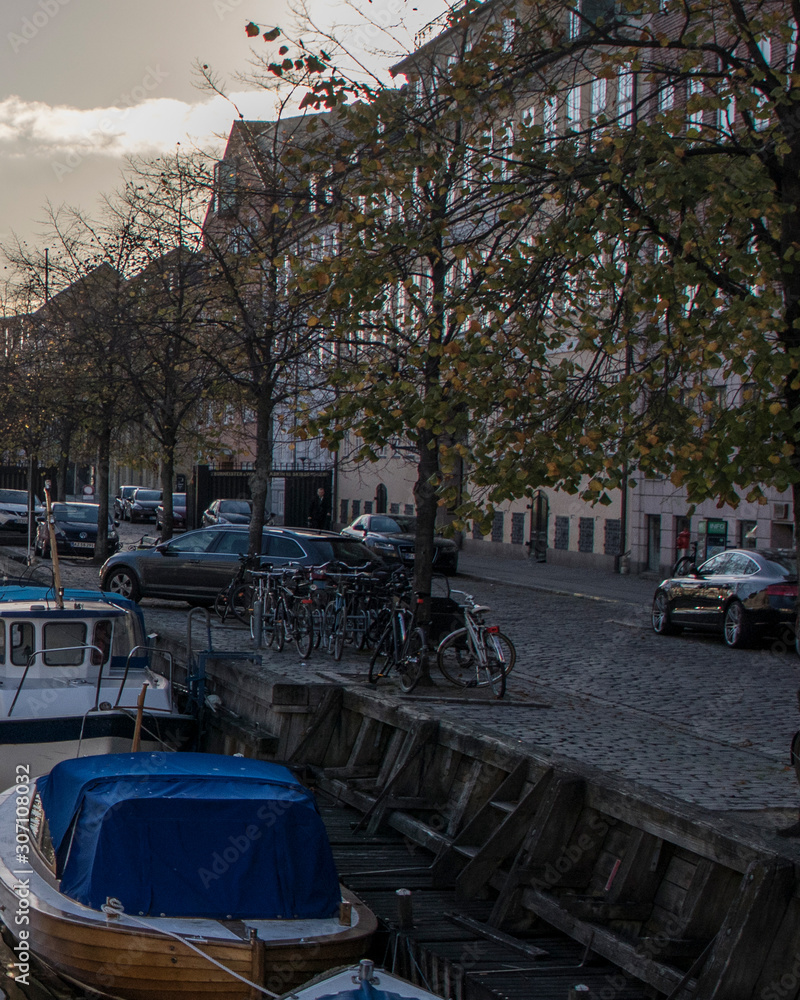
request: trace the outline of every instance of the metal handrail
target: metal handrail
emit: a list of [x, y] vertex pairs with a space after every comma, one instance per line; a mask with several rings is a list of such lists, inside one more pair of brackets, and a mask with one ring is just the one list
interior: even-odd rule
[[[132, 657], [140, 650], [144, 650], [147, 655], [152, 651], [151, 647], [143, 644], [138, 644], [131, 649], [128, 654], [126, 659], [126, 663], [117, 696], [113, 705], [114, 709], [120, 707], [120, 702], [128, 676], [131, 664]], [[159, 651], [159, 653], [168, 659], [169, 667], [169, 709], [171, 713], [174, 707], [173, 702], [173, 659], [172, 654], [168, 651]], [[100, 678], [98, 678], [98, 683], [95, 704], [95, 709], [97, 709], [99, 704]]]

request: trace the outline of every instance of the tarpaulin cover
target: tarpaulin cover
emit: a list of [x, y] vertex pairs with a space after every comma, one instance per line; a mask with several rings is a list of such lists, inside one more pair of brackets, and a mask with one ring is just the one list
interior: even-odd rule
[[130, 753], [85, 757], [61, 762], [37, 782], [56, 854], [57, 871], [63, 894], [97, 910], [111, 897], [120, 901], [126, 912], [138, 915], [204, 917], [219, 919], [329, 917], [339, 912], [340, 889], [327, 834], [310, 792], [284, 767], [250, 759], [198, 753]]

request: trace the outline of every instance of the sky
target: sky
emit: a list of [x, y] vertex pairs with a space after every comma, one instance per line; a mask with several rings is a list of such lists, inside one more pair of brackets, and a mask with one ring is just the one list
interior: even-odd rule
[[[270, 118], [273, 105], [269, 93], [247, 87], [236, 75], [248, 72], [253, 54], [269, 52], [262, 38], [249, 40], [244, 27], [250, 20], [267, 27], [291, 24], [284, 0], [139, 0], [124, 4], [118, 0], [4, 0], [0, 8], [0, 246], [16, 237], [30, 244], [46, 245], [42, 235], [46, 204], [76, 206], [91, 214], [98, 210], [101, 196], [121, 187], [125, 156], [156, 156], [176, 149], [176, 145], [218, 150], [237, 112], [228, 102], [198, 87], [197, 62], [210, 65], [246, 118]], [[355, 16], [344, 3], [310, 0], [312, 16], [321, 24], [350, 24], [340, 32], [354, 49], [366, 51], [384, 43], [373, 27], [355, 24]], [[403, 18], [407, 27], [399, 33], [408, 48], [415, 30], [443, 10], [441, 0], [429, 0], [421, 11], [410, 0], [369, 0], [368, 13], [392, 25]]]

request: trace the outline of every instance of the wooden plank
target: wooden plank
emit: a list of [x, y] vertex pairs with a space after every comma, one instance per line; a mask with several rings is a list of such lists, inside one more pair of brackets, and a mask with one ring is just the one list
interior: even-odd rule
[[743, 877], [738, 894], [716, 938], [710, 955], [698, 980], [696, 995], [697, 1000], [750, 1000], [774, 939], [794, 893], [796, 880], [794, 865], [786, 859], [753, 863]]
[[327, 688], [311, 723], [288, 758], [288, 763], [296, 762], [302, 764], [323, 764], [326, 751], [343, 706], [343, 688], [339, 686]]
[[603, 897], [609, 902], [629, 901], [652, 902], [666, 865], [666, 854], [663, 840], [639, 829], [632, 829], [618, 869], [610, 879], [610, 884]]
[[[522, 904], [555, 928], [591, 948], [593, 952], [606, 958], [622, 969], [639, 978], [649, 985], [668, 995], [680, 985], [683, 977], [680, 971], [650, 957], [640, 947], [638, 943], [624, 940], [612, 932], [572, 916], [562, 907], [557, 899], [537, 888], [528, 888], [523, 890]], [[690, 990], [693, 984], [688, 984]]]
[[493, 942], [504, 946], [532, 958], [540, 958], [548, 955], [547, 951], [534, 945], [525, 943], [488, 925], [461, 914], [445, 913], [446, 919], [475, 933]]
[[495, 826], [494, 830], [481, 846], [475, 855], [456, 878], [456, 890], [459, 898], [472, 898], [483, 889], [495, 870], [518, 849], [528, 833], [531, 819], [541, 807], [550, 783], [549, 776], [522, 795], [513, 812], [501, 814], [502, 818]]
[[472, 759], [469, 763], [467, 773], [460, 790], [452, 804], [449, 815], [445, 835], [449, 837], [453, 837], [459, 828], [477, 785], [481, 779], [483, 771], [483, 763], [478, 759]]

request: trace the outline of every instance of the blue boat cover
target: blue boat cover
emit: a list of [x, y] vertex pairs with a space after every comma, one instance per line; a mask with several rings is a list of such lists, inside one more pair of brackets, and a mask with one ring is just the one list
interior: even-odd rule
[[311, 794], [285, 767], [257, 760], [202, 753], [128, 753], [84, 757], [61, 762], [37, 782], [56, 855], [56, 870], [63, 894], [94, 909], [100, 909], [110, 897], [120, 901], [125, 911], [136, 915], [202, 917], [218, 919], [331, 917], [337, 913], [341, 896], [328, 836]]

